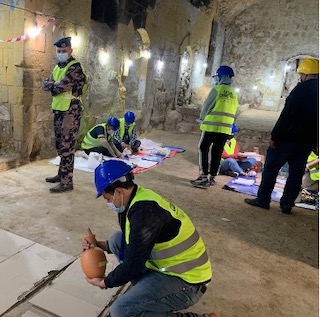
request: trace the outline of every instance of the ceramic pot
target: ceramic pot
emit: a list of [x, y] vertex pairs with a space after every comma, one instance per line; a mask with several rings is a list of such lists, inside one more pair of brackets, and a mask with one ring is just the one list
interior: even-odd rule
[[81, 267], [85, 275], [89, 278], [102, 278], [104, 277], [107, 261], [104, 251], [100, 248], [96, 247], [85, 250], [85, 251], [82, 252], [80, 259]]

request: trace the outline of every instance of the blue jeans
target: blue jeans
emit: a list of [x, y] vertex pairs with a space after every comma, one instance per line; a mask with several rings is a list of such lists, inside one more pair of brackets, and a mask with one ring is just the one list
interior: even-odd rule
[[[177, 277], [171, 276], [156, 272], [152, 270], [146, 269], [146, 273], [137, 281], [132, 281], [133, 285], [131, 289], [120, 297], [112, 304], [110, 312], [112, 317], [165, 317], [196, 317], [201, 315], [193, 313], [180, 313], [174, 311], [185, 309], [195, 304], [203, 295], [200, 285], [193, 285], [188, 283]], [[108, 241], [109, 247], [113, 254], [118, 258], [121, 247], [122, 232], [118, 231], [113, 234]]]
[[220, 165], [220, 173], [225, 173], [229, 171], [231, 171], [239, 173], [239, 174], [249, 169], [254, 165], [256, 164], [256, 159], [254, 158], [247, 158], [241, 161], [239, 161], [234, 158], [227, 158], [222, 161]]
[[288, 161], [289, 173], [284, 190], [283, 194], [280, 200], [280, 209], [292, 208], [296, 199], [300, 191], [303, 177], [307, 160], [312, 148], [310, 145], [305, 145], [297, 143], [287, 142], [278, 142], [275, 149], [270, 147], [268, 148], [267, 152], [265, 165], [263, 170], [261, 183], [257, 195], [258, 201], [262, 204], [269, 204], [271, 200], [271, 194], [275, 185], [277, 176], [282, 166]]

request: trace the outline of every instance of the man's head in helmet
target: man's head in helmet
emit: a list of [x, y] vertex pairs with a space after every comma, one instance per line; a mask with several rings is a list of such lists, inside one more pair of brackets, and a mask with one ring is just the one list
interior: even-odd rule
[[318, 59], [308, 58], [310, 59], [305, 59], [301, 61], [300, 61], [299, 65], [297, 69], [297, 73], [301, 74], [300, 75], [301, 82], [307, 81], [307, 80], [320, 77], [319, 76], [319, 61]]

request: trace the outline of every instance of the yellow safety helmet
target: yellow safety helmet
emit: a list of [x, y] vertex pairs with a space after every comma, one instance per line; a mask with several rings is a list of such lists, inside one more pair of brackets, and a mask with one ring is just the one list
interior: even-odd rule
[[319, 60], [310, 58], [311, 59], [306, 59], [300, 62], [298, 67], [297, 69], [297, 73], [300, 73], [308, 75], [313, 74], [319, 74]]

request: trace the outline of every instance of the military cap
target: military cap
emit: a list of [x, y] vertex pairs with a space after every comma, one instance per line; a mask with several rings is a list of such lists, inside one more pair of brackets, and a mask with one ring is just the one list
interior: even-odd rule
[[66, 38], [62, 38], [58, 40], [54, 43], [55, 46], [60, 48], [71, 47], [71, 37], [64, 37]]

